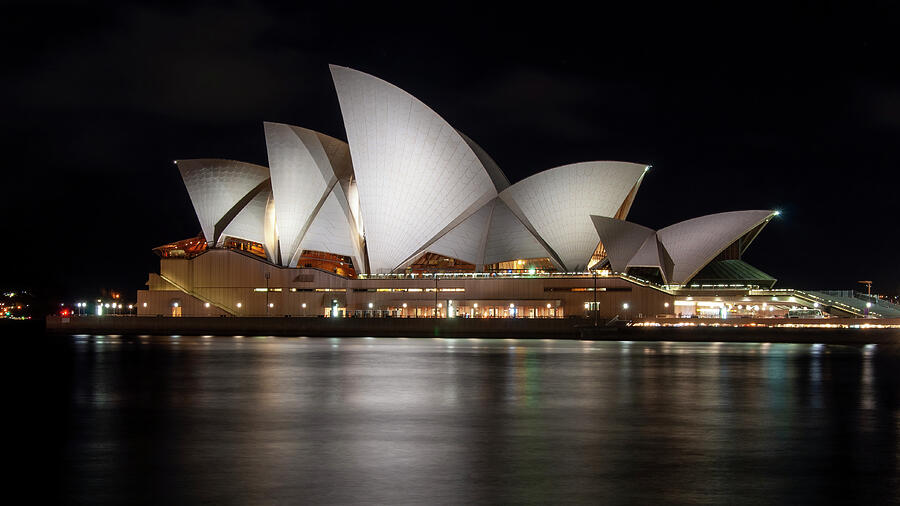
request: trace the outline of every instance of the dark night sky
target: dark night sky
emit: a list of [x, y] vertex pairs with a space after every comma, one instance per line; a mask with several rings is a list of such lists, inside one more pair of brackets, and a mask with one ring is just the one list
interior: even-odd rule
[[876, 292], [900, 293], [898, 202], [900, 155], [900, 9], [897, 2], [722, 3], [719, 7], [660, 8], [648, 3], [620, 2], [591, 10], [556, 2], [531, 11], [522, 3], [504, 7], [452, 2], [427, 12], [425, 1], [403, 8], [372, 1], [363, 8], [344, 3], [314, 2], [315, 6], [271, 7], [256, 3], [165, 5], [124, 2], [28, 2], [3, 7], [2, 137], [5, 169], [2, 196], [5, 238], [0, 267], [0, 288], [29, 287], [51, 297], [83, 297], [111, 287], [132, 295], [159, 266], [151, 247], [196, 234], [200, 228], [172, 159], [210, 156], [267, 164], [262, 121], [287, 122], [346, 138], [327, 63], [336, 63], [372, 73], [412, 93], [487, 150], [514, 182], [549, 167], [586, 160], [623, 160], [653, 164], [628, 219], [656, 229], [698, 215], [730, 210], [771, 208], [783, 210], [749, 249], [746, 260], [778, 278], [780, 287], [850, 289], [861, 279], [873, 279]]

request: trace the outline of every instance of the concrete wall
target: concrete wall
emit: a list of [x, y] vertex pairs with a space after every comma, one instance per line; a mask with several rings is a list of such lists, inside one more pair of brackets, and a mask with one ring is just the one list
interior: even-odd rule
[[[349, 279], [314, 269], [282, 268], [233, 251], [214, 249], [192, 259], [161, 259], [160, 275], [186, 290], [180, 303], [183, 316], [210, 316], [217, 313], [204, 306], [209, 301], [238, 316], [265, 316], [267, 302], [273, 304], [267, 315], [311, 316], [323, 314], [333, 299], [349, 310], [367, 310], [370, 303], [375, 311], [408, 306], [404, 316], [414, 315], [417, 307], [431, 314], [435, 301], [433, 278], [401, 279]], [[465, 291], [437, 291], [438, 301], [445, 309], [451, 301], [457, 307], [504, 308], [513, 303], [517, 308], [534, 307], [540, 316], [586, 316], [585, 304], [594, 300], [593, 291], [571, 291], [572, 288], [592, 288], [595, 282], [591, 277], [477, 278], [447, 275], [438, 278], [438, 290], [461, 289]], [[638, 285], [616, 277], [599, 277], [597, 297], [600, 318], [609, 318], [618, 315], [624, 319], [673, 313], [674, 296], [655, 289]], [[171, 315], [171, 306], [177, 298], [169, 284], [150, 276], [149, 290], [138, 292], [138, 315]], [[419, 289], [423, 291], [375, 291], [379, 289]], [[266, 291], [266, 272], [270, 275], [268, 298]], [[190, 302], [188, 294], [196, 295], [196, 303]], [[519, 316], [529, 316], [520, 310]]]

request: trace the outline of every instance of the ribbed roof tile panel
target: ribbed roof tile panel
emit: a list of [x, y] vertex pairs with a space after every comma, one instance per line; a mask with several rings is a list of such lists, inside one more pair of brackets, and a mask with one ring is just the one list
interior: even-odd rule
[[350, 222], [344, 209], [333, 190], [318, 211], [301, 243], [300, 250], [311, 250], [332, 253], [352, 257], [356, 256], [357, 252], [354, 246]]
[[298, 254], [303, 235], [316, 208], [332, 187], [337, 177], [331, 161], [338, 162], [338, 172], [349, 172], [349, 148], [346, 143], [311, 130], [289, 125], [267, 122], [264, 126], [275, 202], [276, 222], [283, 265], [289, 265]]
[[215, 224], [246, 195], [269, 177], [269, 171], [266, 167], [232, 160], [214, 159], [194, 159], [190, 160], [180, 160], [176, 162], [200, 223], [204, 236], [208, 242], [214, 242]]
[[266, 244], [266, 213], [268, 202], [271, 197], [271, 190], [267, 189], [259, 192], [250, 200], [242, 210], [238, 212], [221, 234], [222, 238], [227, 237], [233, 237], [255, 242], [262, 244]]
[[348, 137], [359, 194], [361, 212], [365, 223], [369, 264], [373, 273], [389, 272], [417, 251], [475, 203], [487, 195], [496, 194], [491, 178], [473, 150], [455, 129], [422, 102], [399, 88], [373, 76], [344, 67], [330, 66]]
[[503, 201], [498, 198], [494, 200], [494, 205], [485, 246], [484, 264], [488, 265], [511, 260], [533, 258], [544, 258], [550, 256], [548, 252]]
[[501, 198], [508, 202], [512, 201], [521, 211], [540, 236], [557, 254], [568, 271], [584, 270], [598, 244], [597, 233], [590, 215], [610, 217], [615, 215], [630, 192], [646, 170], [646, 165], [623, 162], [598, 161], [577, 163], [554, 168], [538, 173], [512, 185], [501, 193]]
[[464, 140], [465, 140], [482, 163], [491, 178], [494, 185], [498, 192], [503, 190], [510, 186], [509, 180], [494, 160], [483, 148], [462, 132], [458, 132]]
[[758, 225], [769, 220], [775, 214], [771, 210], [751, 210], [719, 213], [700, 217], [684, 221], [659, 230], [658, 236], [674, 262], [673, 276], [669, 283], [680, 284], [685, 283], [729, 245]]
[[612, 218], [595, 215], [591, 217], [600, 240], [603, 244], [612, 269], [618, 272], [624, 272], [632, 258], [648, 238], [655, 235], [655, 231], [649, 228], [629, 222]]
[[[659, 242], [655, 232], [649, 236], [647, 236], [633, 256], [626, 262], [625, 268], [630, 266], [641, 267], [657, 267], [662, 268], [663, 264], [660, 257]], [[616, 269], [617, 271], [622, 272], [623, 270]]]
[[492, 209], [494, 205], [492, 201], [481, 208], [428, 247], [428, 251], [441, 255], [454, 258], [478, 265], [483, 263], [483, 247], [489, 224]]

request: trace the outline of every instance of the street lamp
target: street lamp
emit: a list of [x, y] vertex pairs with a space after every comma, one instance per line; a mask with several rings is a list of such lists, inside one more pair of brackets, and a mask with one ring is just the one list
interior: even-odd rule
[[269, 303], [269, 286], [270, 272], [266, 271], [265, 273], [266, 285], [266, 316], [270, 315], [269, 314], [269, 308], [272, 307]]

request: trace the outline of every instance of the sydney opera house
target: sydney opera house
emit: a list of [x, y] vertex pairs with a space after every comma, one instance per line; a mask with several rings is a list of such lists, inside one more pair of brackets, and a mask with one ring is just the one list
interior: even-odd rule
[[692, 315], [722, 310], [723, 297], [745, 301], [749, 313], [786, 308], [775, 304], [758, 304], [776, 280], [740, 259], [747, 248], [777, 212], [766, 210], [732, 211], [700, 217], [655, 230], [625, 220], [649, 167], [635, 162], [588, 161], [551, 168], [512, 184], [484, 149], [406, 91], [373, 76], [345, 67], [330, 67], [347, 136], [347, 142], [301, 127], [275, 123], [264, 123], [269, 167], [219, 158], [176, 161], [200, 225], [198, 236], [158, 247], [161, 272], [150, 274], [147, 290], [138, 291], [138, 314], [173, 316], [487, 317], [544, 317]]

